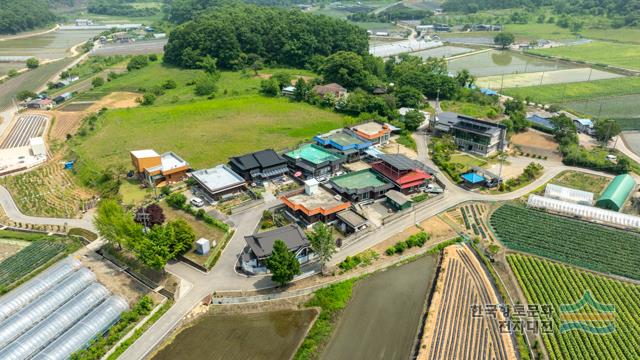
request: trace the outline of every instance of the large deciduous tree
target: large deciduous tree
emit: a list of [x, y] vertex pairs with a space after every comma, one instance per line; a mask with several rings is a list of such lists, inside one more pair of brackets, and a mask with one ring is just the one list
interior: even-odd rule
[[500, 45], [502, 49], [506, 49], [509, 45], [513, 44], [515, 40], [515, 35], [511, 33], [501, 32], [494, 37], [494, 42], [496, 45]]
[[333, 238], [333, 229], [320, 222], [313, 226], [312, 231], [308, 232], [307, 235], [312, 249], [317, 256], [321, 265], [321, 269], [323, 270], [325, 265], [332, 257], [336, 251], [336, 244]]

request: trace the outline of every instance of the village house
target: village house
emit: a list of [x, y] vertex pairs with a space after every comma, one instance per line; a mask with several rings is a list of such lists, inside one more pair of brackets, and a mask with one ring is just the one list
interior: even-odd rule
[[[336, 217], [338, 221], [336, 225], [340, 232], [344, 234], [350, 234], [358, 232], [363, 230], [367, 228], [368, 224], [367, 218], [353, 210], [349, 209], [338, 213]], [[341, 239], [338, 245], [341, 246]]]
[[507, 130], [505, 125], [477, 119], [470, 117], [449, 112], [437, 114], [434, 130], [437, 134], [448, 133], [452, 135], [456, 144], [460, 150], [484, 156], [488, 156], [498, 151], [504, 151], [507, 146], [506, 134]]
[[346, 97], [348, 93], [346, 89], [340, 85], [336, 83], [331, 83], [324, 85], [317, 85], [312, 88], [313, 92], [322, 98], [324, 98], [328, 95], [334, 96], [335, 101]]
[[300, 264], [305, 264], [314, 259], [315, 257], [310, 247], [310, 243], [302, 229], [296, 225], [289, 225], [269, 231], [255, 234], [244, 237], [247, 244], [241, 256], [241, 264], [242, 268], [246, 273], [253, 274], [265, 273], [268, 272], [265, 262], [271, 255], [276, 240], [280, 240], [285, 243], [289, 251], [293, 253]]
[[336, 214], [347, 209], [351, 206], [350, 202], [344, 201], [338, 196], [323, 188], [315, 178], [305, 181], [304, 190], [290, 195], [281, 197], [280, 199], [286, 207], [285, 212], [288, 216], [296, 221], [300, 222], [303, 226], [307, 227], [317, 222], [332, 223], [336, 218]]
[[404, 194], [414, 193], [420, 191], [435, 174], [435, 170], [428, 167], [419, 161], [410, 159], [401, 154], [383, 154], [378, 156], [378, 161], [371, 164], [372, 169], [381, 174], [392, 182], [396, 189]]
[[53, 106], [53, 101], [50, 99], [34, 99], [24, 103], [25, 107], [29, 109], [44, 110], [50, 110]]
[[371, 169], [366, 169], [349, 173], [332, 178], [329, 182], [328, 186], [337, 193], [343, 197], [355, 203], [371, 201], [383, 197], [386, 191], [394, 187], [384, 177]]
[[583, 118], [578, 118], [573, 120], [576, 127], [576, 129], [580, 132], [591, 135], [595, 132], [594, 127], [594, 125], [591, 119]]
[[245, 187], [245, 180], [225, 165], [218, 165], [218, 166], [208, 169], [197, 170], [192, 173], [192, 177], [206, 194], [215, 200], [223, 199], [244, 191]]
[[351, 129], [355, 132], [356, 135], [365, 141], [368, 141], [375, 145], [384, 145], [389, 141], [392, 130], [388, 124], [381, 123], [374, 121], [370, 121], [352, 127]]
[[131, 151], [130, 154], [136, 176], [145, 184], [152, 186], [163, 186], [179, 182], [185, 180], [190, 167], [188, 163], [173, 152], [166, 152], [161, 155], [150, 149]]
[[294, 171], [294, 176], [306, 179], [313, 178], [328, 178], [340, 170], [340, 165], [345, 162], [345, 158], [339, 154], [335, 154], [320, 146], [313, 144], [305, 144], [294, 150], [285, 153], [284, 157], [289, 163], [290, 168]]
[[360, 160], [364, 155], [366, 149], [372, 146], [372, 142], [360, 139], [351, 129], [338, 129], [322, 135], [318, 135], [314, 137], [316, 143], [338, 153], [346, 158], [348, 163]]
[[228, 164], [232, 170], [247, 181], [254, 182], [260, 182], [280, 176], [288, 172], [287, 160], [280, 156], [273, 149], [267, 149], [252, 153], [236, 157], [231, 157]]

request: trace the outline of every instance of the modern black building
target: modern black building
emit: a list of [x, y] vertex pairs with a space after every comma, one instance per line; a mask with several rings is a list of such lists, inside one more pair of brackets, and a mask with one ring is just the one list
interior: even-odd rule
[[286, 160], [271, 149], [266, 149], [260, 151], [230, 158], [229, 165], [233, 171], [242, 177], [246, 180], [251, 182], [268, 180], [269, 179], [280, 176], [288, 172], [287, 160]]

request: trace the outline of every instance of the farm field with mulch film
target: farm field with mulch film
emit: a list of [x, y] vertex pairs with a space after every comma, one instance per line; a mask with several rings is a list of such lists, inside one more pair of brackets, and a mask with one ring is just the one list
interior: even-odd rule
[[[574, 269], [564, 265], [526, 255], [508, 255], [507, 259], [526, 297], [529, 304], [552, 304], [553, 333], [541, 335], [550, 360], [609, 359], [640, 359], [640, 344], [636, 335], [640, 332], [640, 319], [637, 315], [640, 310], [640, 286], [619, 281], [585, 271]], [[584, 296], [590, 296], [602, 310], [596, 312], [591, 301], [583, 308], [571, 313], [560, 314], [560, 306], [577, 304]], [[572, 322], [576, 319], [581, 319], [586, 316], [587, 321]], [[572, 328], [581, 325], [581, 330]], [[569, 328], [574, 330], [560, 331]]]

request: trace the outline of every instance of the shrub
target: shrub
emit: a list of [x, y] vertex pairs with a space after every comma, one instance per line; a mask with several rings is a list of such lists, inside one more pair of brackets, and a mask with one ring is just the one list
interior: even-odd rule
[[175, 209], [180, 209], [184, 208], [184, 210], [188, 212], [185, 206], [187, 199], [185, 195], [181, 193], [173, 193], [166, 198], [166, 201], [168, 205]]
[[140, 69], [147, 66], [148, 64], [148, 59], [146, 56], [142, 55], [139, 55], [132, 57], [128, 64], [127, 65], [127, 70], [130, 71]]
[[102, 77], [98, 76], [93, 79], [91, 83], [92, 83], [93, 88], [96, 88], [101, 86], [104, 85], [104, 80]]
[[158, 56], [155, 54], [151, 54], [148, 56], [148, 60], [152, 62], [154, 62], [158, 60]]
[[216, 81], [217, 82], [215, 77], [208, 75], [206, 75], [196, 80], [195, 85], [195, 94], [199, 96], [207, 96], [213, 94], [217, 89]]
[[169, 79], [165, 81], [162, 86], [165, 89], [175, 89], [177, 86], [177, 84], [173, 79]]
[[157, 98], [155, 94], [151, 93], [145, 93], [143, 96], [141, 103], [141, 105], [145, 106], [152, 105], [155, 103], [156, 99]]
[[26, 60], [26, 66], [30, 69], [34, 69], [38, 67], [39, 67], [39, 60], [33, 57]]

